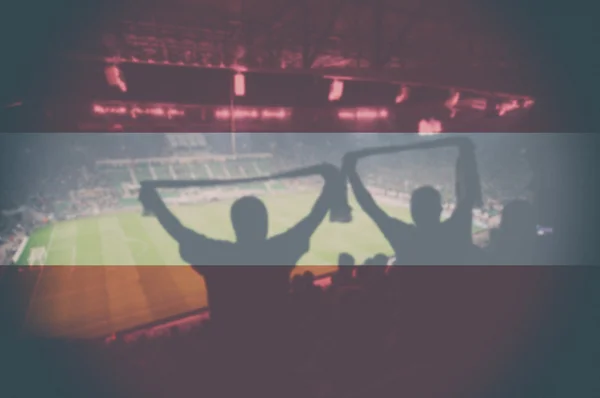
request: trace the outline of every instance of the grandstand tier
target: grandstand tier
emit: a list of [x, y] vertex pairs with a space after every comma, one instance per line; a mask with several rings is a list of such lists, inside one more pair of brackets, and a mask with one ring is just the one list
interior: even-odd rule
[[[258, 158], [234, 158], [230, 159], [202, 157], [182, 163], [176, 158], [165, 158], [160, 162], [142, 162], [138, 161], [134, 164], [128, 164], [124, 162], [120, 165], [107, 166], [102, 164], [97, 168], [98, 174], [112, 186], [122, 191], [124, 186], [131, 184], [137, 185], [140, 181], [149, 180], [214, 179], [247, 178], [271, 174], [279, 171], [270, 159], [262, 157]], [[282, 189], [286, 186], [280, 182], [272, 182], [268, 183], [255, 183], [243, 184], [243, 189], [255, 189], [263, 191], [269, 189]], [[231, 187], [226, 187], [222, 190], [231, 190]]]

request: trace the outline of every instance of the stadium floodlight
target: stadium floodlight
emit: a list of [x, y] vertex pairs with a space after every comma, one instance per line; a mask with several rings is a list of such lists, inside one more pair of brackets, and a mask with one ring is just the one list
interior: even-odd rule
[[135, 109], [136, 113], [136, 116], [140, 114], [145, 115], [149, 115], [159, 117], [165, 117], [171, 119], [176, 116], [185, 116], [185, 111], [172, 108], [165, 108], [158, 106], [154, 106], [152, 107], [135, 107], [132, 111], [132, 115]]
[[239, 72], [237, 72], [234, 76], [234, 94], [239, 97], [244, 96], [246, 92], [245, 87], [245, 77], [243, 73]]
[[410, 90], [406, 85], [402, 85], [399, 90], [397, 97], [396, 95], [395, 103], [398, 104], [408, 101]]
[[287, 118], [288, 114], [288, 112], [284, 109], [263, 109], [261, 112], [261, 118], [264, 119], [275, 119], [282, 120]]
[[92, 108], [92, 110], [94, 114], [103, 115], [109, 114], [120, 115], [126, 115], [128, 112], [128, 108], [124, 106], [105, 106], [98, 104], [94, 104]]
[[127, 92], [127, 88], [126, 84], [124, 80], [123, 73], [117, 65], [110, 65], [105, 68], [105, 75], [107, 82], [110, 86], [118, 87], [122, 92]]
[[97, 115], [119, 115], [123, 116], [129, 114], [130, 117], [134, 119], [141, 115], [147, 115], [157, 117], [165, 117], [169, 119], [176, 117], [181, 117], [185, 116], [185, 110], [172, 107], [164, 107], [156, 105], [152, 106], [144, 106], [134, 105], [130, 106], [118, 105], [105, 105], [95, 103], [92, 108], [92, 112]]
[[137, 106], [133, 106], [130, 112], [131, 113], [131, 117], [135, 119], [136, 118], [140, 115], [144, 115], [145, 114], [154, 116], [159, 117], [164, 117], [166, 113], [164, 109], [160, 107], [154, 107], [144, 108]]
[[[271, 108], [259, 110], [252, 108], [238, 108], [233, 111], [234, 118], [239, 119], [253, 119], [274, 120], [272, 119], [283, 120], [289, 118], [291, 112], [289, 109], [281, 108]], [[229, 120], [231, 117], [231, 110], [227, 108], [222, 108], [215, 111], [215, 117], [220, 120]]]
[[530, 109], [535, 103], [536, 102], [532, 99], [526, 99], [523, 104], [523, 107], [526, 109]]
[[443, 130], [442, 122], [434, 118], [424, 119], [420, 120], [418, 127], [418, 134], [421, 136], [428, 136], [440, 134]]
[[347, 109], [338, 111], [338, 117], [343, 120], [361, 120], [359, 121], [382, 119], [386, 119], [389, 115], [388, 109], [378, 109], [362, 108], [357, 109]]
[[387, 111], [385, 110], [359, 109], [356, 112], [356, 119], [359, 120], [369, 120], [385, 118], [387, 117]]
[[338, 111], [338, 117], [343, 120], [354, 120], [356, 119], [356, 115], [355, 112], [350, 111], [346, 110], [342, 110]]
[[219, 109], [215, 111], [215, 118], [216, 118], [220, 120], [226, 120], [230, 118], [231, 117], [231, 113], [229, 109]]
[[379, 113], [375, 110], [367, 109], [360, 109], [356, 111], [356, 119], [359, 120], [372, 120], [377, 118]]
[[453, 89], [450, 92], [450, 96], [444, 105], [446, 108], [450, 110], [450, 118], [454, 118], [456, 116], [457, 112], [458, 111], [456, 107], [460, 99], [460, 92]]
[[169, 108], [167, 111], [167, 117], [168, 119], [172, 119], [174, 117], [185, 116], [185, 112], [186, 111], [173, 108]]
[[481, 111], [485, 111], [486, 110], [488, 105], [487, 100], [488, 99], [482, 98], [477, 98], [464, 102], [473, 109]]
[[[234, 119], [255, 119], [259, 118], [260, 114], [258, 110], [254, 109], [248, 109], [245, 108], [241, 109], [234, 109], [233, 114]], [[227, 120], [231, 118], [231, 111], [226, 108], [221, 109], [217, 109], [215, 113], [215, 117], [220, 120]]]
[[333, 80], [330, 87], [330, 90], [328, 98], [331, 102], [340, 100], [343, 94], [344, 86], [344, 85], [343, 81], [339, 80]]
[[501, 103], [496, 105], [496, 109], [498, 112], [498, 116], [503, 116], [510, 112], [515, 110], [521, 108], [521, 106], [518, 101], [518, 100], [514, 99], [509, 101]]

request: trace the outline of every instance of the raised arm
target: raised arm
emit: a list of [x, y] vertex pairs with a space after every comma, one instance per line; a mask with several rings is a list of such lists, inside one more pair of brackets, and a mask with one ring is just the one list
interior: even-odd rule
[[390, 216], [382, 209], [378, 205], [363, 183], [357, 171], [357, 164], [358, 158], [350, 154], [344, 157], [342, 170], [346, 175], [351, 185], [356, 199], [363, 210], [377, 225], [384, 235], [390, 242], [394, 240], [393, 234], [397, 231], [397, 228], [403, 226], [408, 227], [408, 224]]
[[143, 204], [144, 208], [152, 212], [166, 231], [177, 241], [181, 243], [194, 232], [182, 225], [178, 218], [174, 216], [172, 212], [168, 208], [151, 182], [142, 182], [141, 185], [139, 197], [140, 202]]
[[472, 212], [474, 207], [480, 205], [481, 197], [481, 190], [479, 174], [478, 175], [474, 146], [471, 140], [466, 138], [460, 141], [459, 146], [459, 155], [456, 167], [456, 185], [457, 205], [450, 219], [451, 222], [461, 225], [465, 232], [471, 234], [472, 228]]
[[330, 164], [322, 164], [322, 175], [325, 181], [325, 185], [320, 195], [309, 214], [297, 224], [288, 231], [301, 236], [306, 239], [310, 239], [316, 230], [321, 224], [334, 203], [336, 186], [336, 179], [341, 178], [339, 170], [334, 166]]

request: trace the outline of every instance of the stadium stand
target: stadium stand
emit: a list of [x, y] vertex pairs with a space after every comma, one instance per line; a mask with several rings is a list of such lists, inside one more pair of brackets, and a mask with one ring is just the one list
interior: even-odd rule
[[[597, 128], [597, 65], [590, 56], [598, 38], [596, 17], [574, 3], [529, 1], [479, 5], [469, 1], [371, 1], [126, 0], [119, 5], [108, 2], [13, 2], [4, 22], [7, 73], [3, 72], [0, 153], [0, 259], [12, 265], [0, 268], [0, 397], [115, 398], [259, 397], [272, 398], [532, 398], [599, 397], [600, 297], [597, 248], [597, 140], [571, 134], [553, 138], [547, 131], [592, 131]], [[337, 171], [348, 180], [348, 200], [354, 209], [354, 222], [344, 225], [325, 222], [316, 230], [293, 228], [287, 238], [265, 244], [261, 200], [269, 211], [270, 231], [282, 232], [307, 215], [323, 184], [320, 177], [197, 190], [154, 189], [143, 181], [228, 178], [263, 175], [322, 163], [325, 196]], [[473, 158], [466, 143], [459, 148], [361, 159], [356, 166], [345, 154], [369, 146], [384, 146], [433, 139], [415, 134], [363, 135], [339, 131], [416, 131], [471, 131], [476, 148]], [[210, 263], [267, 261], [278, 251], [297, 254], [308, 249], [308, 262], [285, 256], [292, 278], [273, 267], [209, 268]], [[525, 138], [481, 133], [491, 131], [546, 132], [527, 135], [539, 158], [523, 152]], [[12, 131], [112, 131], [100, 134], [6, 134]], [[228, 131], [232, 134], [164, 133], [158, 131]], [[482, 207], [473, 188], [476, 176], [482, 185]], [[344, 110], [348, 107], [381, 106], [384, 110]], [[243, 131], [271, 131], [260, 140]], [[266, 113], [266, 106], [283, 106], [287, 111]], [[200, 238], [230, 239], [239, 232], [236, 244]], [[470, 230], [457, 220], [484, 226]], [[234, 156], [267, 153], [268, 158]], [[311, 217], [299, 227], [318, 224]], [[328, 267], [303, 268], [309, 262]], [[258, 198], [236, 201], [248, 193]]]
[[[516, 328], [513, 317], [498, 321], [499, 314], [514, 313], [516, 307], [523, 314], [538, 305], [523, 293], [540, 283], [540, 271], [516, 269], [510, 277], [500, 271], [496, 274], [438, 272], [437, 277], [391, 265], [395, 260], [374, 252], [369, 258], [348, 259], [348, 255], [340, 256], [338, 270], [332, 273], [314, 275], [310, 272], [295, 276], [290, 283], [287, 341], [294, 342], [284, 349], [276, 364], [293, 378], [299, 396], [348, 396], [403, 377], [406, 369], [422, 360], [423, 355], [440, 366], [450, 358], [460, 358], [467, 348], [482, 351], [488, 343], [477, 336], [490, 334], [485, 325], [501, 325], [507, 337], [498, 344], [511, 344]], [[180, 397], [195, 396], [196, 386], [202, 385], [208, 395], [238, 392], [235, 386], [214, 385], [215, 378], [219, 376], [218, 363], [223, 360], [238, 361], [257, 352], [231, 352], [225, 355], [212, 349], [218, 340], [219, 327], [214, 325], [205, 307], [196, 310], [117, 332], [88, 342], [86, 348], [96, 363], [104, 364], [97, 370], [115, 382], [111, 387], [105, 385], [101, 395], [118, 391], [126, 384], [135, 385], [129, 394], [163, 398], [167, 389]], [[117, 208], [138, 207], [137, 188], [142, 180], [252, 177], [274, 173], [295, 166], [321, 160], [315, 156], [308, 159], [262, 155], [240, 158], [205, 154], [203, 158], [170, 157], [157, 159], [150, 156], [98, 162], [84, 173], [81, 168], [71, 167], [78, 184], [71, 194], [53, 201], [52, 212], [69, 216], [103, 215]], [[447, 189], [445, 211], [451, 212], [454, 180], [452, 162], [456, 155], [442, 151], [438, 157], [421, 159], [411, 157], [383, 159], [378, 162], [366, 161], [360, 173], [379, 202], [385, 198], [409, 204], [411, 190], [424, 183]], [[511, 227], [501, 223], [503, 210], [515, 207], [504, 207], [502, 200], [515, 192], [515, 185], [505, 184], [501, 180], [508, 177], [515, 181], [514, 170], [519, 164], [520, 147], [514, 147], [501, 157], [496, 150], [493, 162], [480, 155], [481, 174], [491, 189], [483, 189], [488, 201], [482, 210], [474, 212], [475, 219], [495, 219], [498, 230]], [[439, 352], [427, 347], [432, 341], [418, 337], [426, 331], [442, 330], [463, 335], [468, 344], [454, 341], [455, 354], [437, 357]], [[261, 387], [280, 376], [276, 368], [261, 366], [256, 369], [275, 375], [265, 379], [254, 370], [237, 368], [229, 371], [242, 379], [255, 378]], [[503, 254], [511, 251], [500, 234], [496, 241], [482, 243], [487, 247], [484, 255], [494, 259], [490, 263], [507, 261]], [[247, 190], [294, 190], [295, 183], [267, 182], [236, 188]], [[423, 320], [405, 304], [426, 296], [445, 297], [443, 301], [422, 302], [418, 312], [430, 314], [431, 320]], [[33, 271], [9, 273], [8, 279], [20, 281], [14, 286], [26, 286], [41, 268], [32, 266]], [[26, 254], [36, 264], [43, 262], [41, 250], [36, 249]], [[494, 300], [503, 291], [514, 292], [505, 304]], [[462, 319], [461, 328], [443, 320], [449, 311], [454, 319]], [[475, 319], [466, 320], [477, 306], [488, 308]], [[475, 359], [463, 358], [460, 366], [480, 367]], [[527, 205], [517, 203], [517, 213], [521, 218], [529, 212]], [[162, 196], [167, 199], [176, 198], [181, 194], [171, 192]], [[411, 381], [404, 379], [405, 388], [411, 387]], [[265, 341], [256, 341], [257, 347], [264, 347]], [[74, 349], [71, 343], [66, 343], [65, 350]], [[512, 308], [508, 313], [501, 303]], [[481, 147], [479, 154], [489, 154]], [[483, 357], [487, 364], [493, 359]]]

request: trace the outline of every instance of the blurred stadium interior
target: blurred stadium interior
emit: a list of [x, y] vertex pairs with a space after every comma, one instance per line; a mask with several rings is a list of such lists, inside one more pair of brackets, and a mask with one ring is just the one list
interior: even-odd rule
[[[113, 12], [103, 8], [90, 28], [78, 40], [57, 28], [66, 40], [53, 62], [30, 77], [31, 88], [27, 94], [11, 80], [2, 95], [15, 128], [31, 131], [232, 131], [415, 131], [421, 119], [441, 119], [446, 131], [510, 131], [515, 119], [534, 104], [536, 72], [523, 41], [516, 40], [512, 31], [502, 26], [498, 15], [477, 10], [469, 0], [455, 2], [427, 1], [415, 2], [330, 0], [293, 2], [288, 0], [174, 1], [149, 4], [128, 0]], [[335, 80], [344, 94], [338, 99], [329, 101]], [[488, 123], [481, 118], [506, 114], [507, 120]], [[70, 22], [76, 24], [86, 20], [81, 17]]]
[[[15, 375], [43, 373], [53, 366], [80, 383], [63, 396], [190, 397], [206, 391], [215, 364], [207, 289], [202, 278], [181, 259], [180, 248], [151, 214], [143, 214], [138, 197], [142, 181], [252, 178], [325, 162], [340, 166], [345, 153], [363, 148], [428, 142], [441, 137], [467, 137], [474, 143], [484, 205], [473, 210], [473, 243], [487, 251], [501, 226], [504, 206], [518, 199], [531, 203], [540, 243], [538, 265], [564, 265], [593, 258], [573, 243], [594, 247], [594, 234], [572, 233], [588, 219], [569, 213], [584, 207], [575, 193], [587, 192], [587, 177], [595, 170], [585, 162], [594, 148], [583, 134], [525, 134], [584, 124], [584, 119], [563, 122], [556, 81], [547, 77], [559, 70], [532, 50], [550, 44], [526, 36], [510, 23], [509, 5], [485, 8], [470, 0], [301, 0], [127, 0], [90, 7], [85, 0], [65, 7], [44, 5], [64, 16], [58, 23], [27, 13], [31, 26], [38, 24], [51, 43], [43, 47], [24, 35], [20, 45], [6, 44], [6, 52], [26, 60], [7, 75], [0, 96], [2, 190], [0, 194], [0, 314], [9, 335], [48, 343], [48, 354], [38, 354], [35, 343], [11, 357]], [[463, 368], [467, 383], [503, 364], [519, 348], [541, 334], [540, 347], [555, 347], [563, 330], [540, 326], [570, 293], [549, 270], [501, 267], [485, 272], [420, 269], [398, 289], [387, 280], [375, 286], [362, 266], [351, 273], [364, 296], [341, 300], [336, 282], [342, 253], [350, 254], [359, 265], [379, 265], [391, 273], [395, 253], [380, 231], [350, 193], [355, 220], [347, 225], [324, 222], [312, 237], [310, 248], [294, 269], [291, 287], [298, 332], [294, 336], [293, 370], [299, 397], [383, 396], [451, 396], [462, 388], [442, 376], [425, 383], [418, 369], [431, 369], [431, 373]], [[185, 225], [216, 239], [234, 239], [228, 212], [233, 201], [248, 194], [261, 198], [268, 207], [270, 234], [283, 232], [305, 216], [324, 184], [315, 177], [199, 189], [162, 189], [160, 195]], [[446, 148], [369, 158], [360, 162], [358, 172], [369, 192], [390, 215], [411, 224], [410, 193], [426, 184], [440, 192], [445, 220], [457, 207], [457, 149]], [[497, 392], [496, 396], [555, 396], [523, 379], [528, 371], [506, 377], [518, 387]], [[17, 389], [23, 397], [47, 393], [55, 381], [39, 380], [40, 388], [19, 381]], [[396, 306], [371, 299], [384, 290]], [[570, 378], [562, 388], [560, 397], [574, 394]], [[365, 332], [361, 327], [372, 322], [385, 332]], [[61, 354], [73, 361], [63, 367], [52, 359]], [[547, 365], [519, 357], [522, 367]], [[549, 381], [565, 370], [544, 372]], [[391, 316], [384, 322], [374, 314], [380, 311]]]

